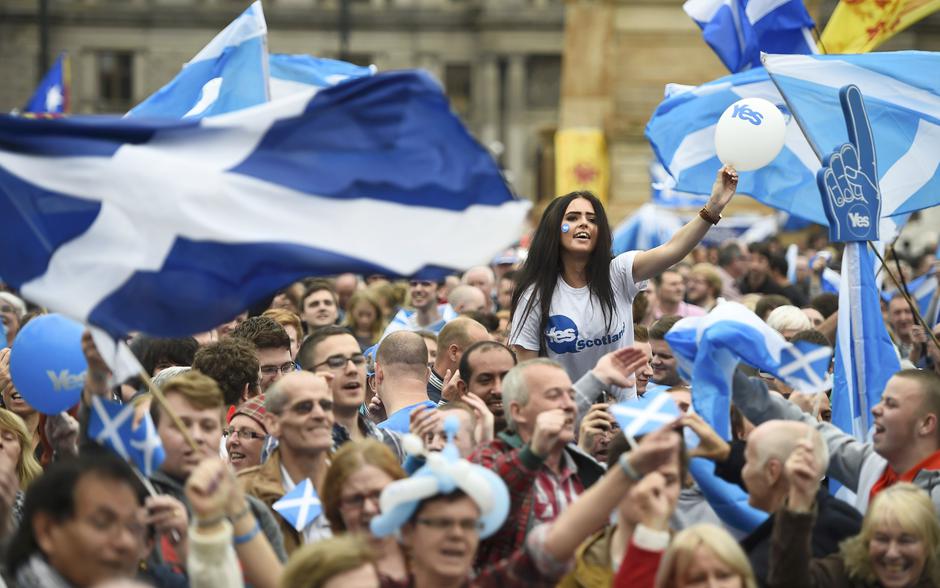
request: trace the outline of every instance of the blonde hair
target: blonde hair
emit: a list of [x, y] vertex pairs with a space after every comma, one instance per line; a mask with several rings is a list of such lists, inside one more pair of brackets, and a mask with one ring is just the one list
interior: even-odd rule
[[[220, 423], [224, 426], [226, 407], [223, 394], [218, 384], [210, 377], [194, 369], [192, 369], [168, 379], [161, 389], [165, 396], [175, 393], [180, 395], [190, 404], [200, 410], [219, 408]], [[161, 417], [160, 403], [153, 402], [151, 406], [151, 416], [155, 425], [158, 425]]]
[[775, 330], [781, 333], [786, 330], [791, 330], [800, 331], [814, 328], [810, 320], [798, 307], [791, 305], [784, 305], [773, 309], [766, 319], [766, 324]]
[[279, 583], [280, 588], [320, 588], [336, 576], [359, 568], [364, 565], [375, 565], [375, 556], [363, 537], [345, 534], [322, 540], [302, 547], [293, 553], [285, 567]]
[[397, 458], [385, 444], [374, 439], [365, 439], [358, 441], [350, 441], [342, 445], [332, 457], [330, 465], [325, 475], [322, 494], [323, 512], [329, 522], [333, 534], [347, 531], [340, 511], [342, 489], [347, 479], [364, 465], [374, 466], [385, 473], [394, 480], [404, 479], [406, 475]]
[[289, 310], [282, 308], [270, 308], [262, 313], [262, 316], [270, 318], [285, 328], [289, 326], [294, 328], [297, 335], [298, 339], [302, 339], [304, 333], [301, 319], [297, 314]]
[[706, 548], [740, 577], [745, 588], [757, 588], [757, 583], [748, 558], [740, 546], [728, 532], [721, 528], [710, 524], [696, 524], [682, 531], [675, 536], [660, 563], [655, 582], [655, 588], [670, 588], [679, 585], [679, 581], [685, 577], [695, 558], [695, 552], [701, 547]]
[[32, 450], [32, 436], [27, 429], [25, 422], [17, 415], [11, 411], [0, 407], [0, 430], [7, 430], [15, 434], [20, 445], [20, 452], [16, 467], [17, 476], [19, 481], [20, 489], [25, 491], [28, 485], [44, 471], [36, 459]]
[[721, 276], [713, 265], [709, 263], [697, 263], [692, 268], [690, 273], [698, 275], [704, 279], [712, 291], [715, 298], [721, 295], [723, 287]]
[[937, 518], [937, 513], [932, 501], [926, 492], [913, 484], [902, 481], [878, 493], [869, 507], [863, 520], [860, 534], [840, 543], [840, 553], [850, 578], [862, 580], [871, 584], [877, 580], [869, 555], [869, 547], [871, 540], [877, 529], [881, 524], [889, 521], [895, 523], [907, 532], [916, 535], [925, 543], [926, 560], [925, 571], [932, 581], [932, 585], [940, 585], [940, 523]]
[[353, 294], [349, 301], [343, 325], [355, 334], [355, 330], [356, 326], [355, 322], [354, 311], [357, 305], [366, 304], [371, 305], [376, 315], [370, 327], [371, 335], [370, 346], [378, 342], [383, 332], [385, 323], [381, 306], [378, 300], [373, 294], [366, 290], [361, 290]]

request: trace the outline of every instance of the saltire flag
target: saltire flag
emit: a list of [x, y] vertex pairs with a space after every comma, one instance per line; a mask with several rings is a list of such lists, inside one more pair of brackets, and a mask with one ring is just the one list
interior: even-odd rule
[[715, 52], [730, 72], [735, 73], [760, 66], [760, 52], [804, 54], [817, 53], [812, 34], [814, 23], [801, 0], [687, 0], [682, 7], [702, 30], [704, 40]]
[[668, 424], [673, 422], [681, 416], [680, 409], [670, 394], [664, 391], [648, 391], [644, 396], [612, 405], [609, 410], [626, 436], [633, 439], [657, 430]]
[[[928, 323], [932, 327], [936, 325], [936, 311], [931, 312], [932, 306], [935, 306], [934, 300], [937, 296], [940, 289], [940, 282], [935, 272], [932, 270], [910, 281], [907, 285], [907, 291], [910, 296], [916, 303], [919, 311], [921, 315]], [[899, 291], [895, 288], [882, 291], [882, 298], [887, 304]]]
[[658, 206], [669, 208], [699, 208], [706, 205], [709, 198], [708, 194], [687, 193], [676, 190], [676, 183], [674, 179], [660, 162], [655, 161], [650, 164], [651, 194], [651, 203]]
[[298, 532], [302, 532], [322, 513], [322, 504], [313, 485], [309, 479], [304, 479], [301, 483], [296, 485], [293, 489], [272, 505], [273, 509], [281, 515]]
[[749, 495], [736, 484], [729, 483], [715, 474], [715, 462], [705, 458], [697, 457], [689, 460], [688, 470], [705, 497], [708, 503], [724, 524], [729, 526], [743, 534], [749, 534], [753, 531], [768, 518], [768, 514], [749, 505]]
[[[940, 204], [940, 78], [934, 74], [940, 70], [940, 53], [906, 51], [857, 55], [764, 55], [765, 66], [817, 154], [830, 153], [848, 141], [839, 94], [841, 87], [852, 84], [858, 87], [863, 95], [874, 138], [880, 176], [879, 181], [882, 199], [880, 237], [883, 242], [891, 241], [905, 221], [908, 213]], [[818, 194], [811, 202], [821, 206]]]
[[469, 134], [451, 110], [437, 82], [421, 71], [399, 71], [351, 80], [316, 93], [296, 94], [278, 101], [218, 117], [182, 121], [78, 117], [53, 121], [0, 116], [0, 275], [33, 302], [99, 327], [114, 335], [137, 331], [166, 338], [210, 330], [282, 287], [305, 276], [350, 273], [402, 276], [437, 272], [438, 276], [485, 262], [517, 240], [530, 204], [514, 198], [493, 159]]
[[614, 255], [633, 250], [647, 250], [666, 243], [684, 224], [678, 216], [668, 210], [663, 209], [648, 203], [643, 205], [635, 212], [622, 222], [613, 232], [613, 247]]
[[697, 413], [726, 439], [730, 438], [731, 383], [734, 371], [740, 361], [760, 370], [771, 373], [798, 391], [812, 393], [827, 390], [830, 384], [826, 376], [831, 358], [832, 349], [803, 341], [791, 344], [744, 306], [738, 303], [725, 301], [719, 304], [706, 316], [685, 318], [677, 322], [666, 335], [666, 339], [675, 355], [679, 372], [685, 381], [692, 383], [692, 400]]
[[70, 112], [70, 68], [68, 55], [63, 52], [58, 57], [50, 69], [42, 79], [23, 110], [24, 113], [45, 114], [62, 114]]
[[860, 440], [865, 440], [872, 423], [871, 408], [879, 402], [888, 379], [900, 370], [900, 362], [884, 322], [873, 269], [874, 263], [873, 255], [864, 242], [850, 242], [845, 244], [842, 265], [833, 387], [831, 397], [833, 424]]
[[149, 477], [158, 470], [165, 458], [165, 451], [149, 412], [144, 413], [144, 417], [136, 428], [132, 427], [135, 409], [135, 405], [131, 403], [123, 405], [117, 402], [102, 399], [96, 396], [92, 398], [92, 405], [89, 418], [88, 431], [89, 438], [110, 449], [124, 459], [133, 463], [144, 476]]
[[206, 117], [234, 111], [266, 102], [269, 98], [268, 71], [267, 29], [260, 0], [250, 5], [244, 12], [224, 29], [191, 60], [184, 65], [180, 73], [171, 81], [127, 113], [127, 117], [164, 117], [177, 119]]
[[827, 54], [862, 53], [870, 52], [892, 37], [940, 8], [940, 0], [842, 0], [835, 8], [821, 36], [821, 46]]
[[374, 75], [377, 71], [374, 65], [365, 67], [342, 61], [299, 54], [270, 54], [269, 59], [269, 86], [272, 101], [299, 91], [305, 91], [311, 88], [322, 89], [355, 78]]
[[763, 68], [755, 68], [749, 71], [732, 75], [695, 87], [672, 84], [667, 86], [665, 99], [656, 109], [646, 127], [645, 136], [649, 141], [658, 160], [675, 180], [675, 190], [695, 194], [710, 194], [717, 170], [722, 166], [716, 154], [714, 137], [717, 123], [722, 113], [732, 104], [744, 98], [760, 97], [771, 101], [783, 112], [787, 122], [785, 144], [779, 155], [768, 165], [758, 170], [741, 173], [737, 190], [768, 206], [824, 226], [828, 226], [816, 185], [815, 175], [820, 163], [796, 122], [791, 117], [782, 97]]

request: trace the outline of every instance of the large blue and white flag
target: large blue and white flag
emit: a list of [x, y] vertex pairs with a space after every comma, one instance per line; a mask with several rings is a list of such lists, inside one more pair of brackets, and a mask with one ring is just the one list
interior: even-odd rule
[[776, 376], [798, 391], [812, 393], [827, 390], [830, 384], [826, 376], [832, 355], [832, 349], [803, 341], [791, 344], [744, 306], [734, 302], [721, 302], [706, 316], [681, 319], [666, 335], [666, 339], [675, 355], [680, 375], [691, 384], [693, 404], [697, 413], [725, 438], [730, 438], [730, 419], [731, 385], [734, 371], [740, 361]]
[[873, 255], [864, 242], [850, 242], [845, 244], [842, 262], [841, 283], [839, 291], [839, 309], [832, 396], [832, 423], [861, 440], [865, 440], [872, 423], [871, 408], [879, 402], [888, 379], [901, 368], [896, 351], [885, 326], [873, 270]]
[[841, 87], [853, 84], [861, 90], [873, 133], [877, 155], [882, 205], [880, 231], [882, 241], [891, 240], [910, 212], [940, 204], [940, 78], [934, 74], [940, 70], [940, 53], [904, 51], [855, 55], [766, 55], [764, 61], [767, 70], [793, 110], [793, 115], [820, 156], [831, 152], [848, 141], [839, 94]]
[[144, 476], [149, 477], [159, 468], [165, 458], [165, 452], [150, 415], [146, 412], [135, 430], [132, 426], [135, 410], [135, 404], [123, 404], [94, 397], [88, 426], [88, 437], [100, 444], [109, 448], [124, 459], [133, 463]]
[[317, 494], [313, 483], [308, 479], [304, 479], [301, 483], [296, 485], [293, 489], [272, 505], [273, 509], [281, 515], [298, 532], [302, 532], [322, 513], [322, 504]]
[[377, 71], [374, 65], [365, 67], [342, 61], [324, 58], [319, 58], [308, 55], [271, 54], [269, 58], [269, 84], [271, 100], [276, 100], [294, 93], [312, 88], [320, 90], [354, 78], [374, 75]]
[[760, 53], [803, 54], [817, 53], [816, 44], [812, 37], [813, 21], [801, 0], [687, 0], [682, 7], [702, 30], [704, 39], [730, 71], [734, 73], [760, 66]]
[[821, 164], [796, 123], [791, 117], [782, 97], [763, 68], [756, 69], [729, 76], [695, 87], [672, 84], [667, 86], [665, 100], [658, 106], [647, 125], [646, 134], [657, 158], [675, 180], [674, 191], [710, 195], [717, 171], [722, 166], [715, 151], [715, 128], [722, 113], [732, 104], [743, 98], [759, 97], [769, 100], [781, 109], [787, 121], [785, 144], [779, 155], [768, 165], [758, 170], [740, 173], [738, 190], [769, 206], [824, 226], [828, 226], [814, 177]]
[[260, 0], [252, 4], [185, 65], [180, 73], [166, 85], [132, 109], [126, 116], [131, 117], [200, 118], [234, 111], [265, 102], [269, 100], [267, 30]]
[[221, 116], [182, 121], [83, 117], [60, 120], [37, 120], [0, 116], [0, 275], [33, 302], [117, 334], [138, 331], [157, 336], [180, 336], [212, 329], [282, 287], [305, 276], [349, 273], [409, 276], [430, 268], [459, 269], [481, 264], [518, 239], [529, 204], [513, 197], [492, 157], [469, 134], [451, 110], [437, 82], [421, 71], [399, 71], [351, 80], [315, 93], [299, 93], [278, 101]]
[[60, 114], [69, 112], [70, 90], [69, 60], [67, 54], [61, 53], [50, 69], [42, 79], [24, 108], [23, 111], [27, 113], [41, 113]]
[[707, 204], [709, 194], [704, 194], [681, 192], [676, 189], [676, 181], [659, 161], [655, 161], [650, 164], [651, 194], [651, 204], [668, 208], [699, 208]]
[[635, 212], [621, 223], [613, 232], [613, 250], [615, 255], [628, 251], [650, 249], [667, 242], [684, 224], [679, 217], [672, 212], [648, 203], [643, 205]]

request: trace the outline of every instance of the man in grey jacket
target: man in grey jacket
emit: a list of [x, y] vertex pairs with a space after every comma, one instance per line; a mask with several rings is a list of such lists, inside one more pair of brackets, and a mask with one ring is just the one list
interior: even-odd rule
[[757, 378], [750, 378], [738, 369], [733, 377], [733, 403], [751, 421], [758, 424], [774, 419], [800, 420], [817, 428], [825, 440], [831, 456], [827, 474], [856, 494], [854, 506], [864, 514], [873, 495], [899, 481], [909, 481], [926, 490], [940, 513], [940, 377], [930, 372], [912, 369], [898, 371], [887, 383], [880, 402], [871, 409], [874, 420], [874, 434], [871, 443], [862, 443], [828, 422], [819, 422], [783, 398], [769, 393], [766, 384]]

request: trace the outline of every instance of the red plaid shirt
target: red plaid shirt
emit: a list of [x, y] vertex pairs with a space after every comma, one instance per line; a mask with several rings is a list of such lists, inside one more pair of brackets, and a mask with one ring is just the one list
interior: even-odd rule
[[[495, 439], [477, 448], [469, 459], [497, 473], [507, 485], [510, 496], [510, 513], [505, 523], [497, 533], [480, 543], [477, 556], [477, 568], [482, 569], [508, 558], [525, 543], [526, 535], [531, 523], [553, 521], [563, 509], [583, 491], [583, 485], [573, 464], [568, 457], [562, 462], [564, 469], [560, 477], [550, 472], [541, 459], [514, 433], [502, 432]], [[540, 493], [544, 500], [539, 500]]]

